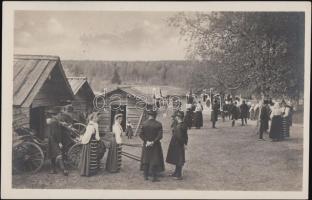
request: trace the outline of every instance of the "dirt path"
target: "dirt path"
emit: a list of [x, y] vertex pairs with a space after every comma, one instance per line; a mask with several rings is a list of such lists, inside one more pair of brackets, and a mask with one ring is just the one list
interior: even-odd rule
[[[258, 141], [255, 131], [255, 121], [246, 126], [237, 126], [232, 128], [229, 121], [224, 122], [218, 121], [217, 125], [218, 129], [210, 129], [209, 115], [204, 114], [204, 126], [201, 130], [191, 129], [189, 132], [189, 144], [186, 153], [187, 162], [184, 167], [184, 181], [176, 181], [167, 176], [174, 167], [170, 165], [166, 165], [166, 171], [161, 179], [161, 182], [153, 183], [149, 181], [144, 181], [141, 170], [139, 172], [139, 162], [123, 157], [123, 164], [121, 173], [111, 174], [102, 169], [96, 176], [90, 177], [80, 177], [78, 171], [72, 169], [69, 176], [65, 177], [60, 173], [56, 175], [52, 175], [48, 174], [48, 166], [38, 173], [33, 175], [13, 175], [13, 188], [74, 188], [97, 189], [181, 189], [204, 190], [257, 190], [262, 191], [301, 190], [302, 184], [302, 175], [303, 127], [299, 125], [294, 125], [291, 129], [291, 139], [282, 142]], [[166, 117], [160, 116], [165, 132], [162, 143], [165, 158], [170, 138], [169, 124], [170, 120], [169, 116]], [[141, 149], [133, 147], [124, 147], [125, 151], [140, 155]], [[128, 142], [135, 143], [140, 143], [139, 137]], [[102, 161], [105, 166], [106, 154]], [[267, 134], [264, 138], [268, 138]]]

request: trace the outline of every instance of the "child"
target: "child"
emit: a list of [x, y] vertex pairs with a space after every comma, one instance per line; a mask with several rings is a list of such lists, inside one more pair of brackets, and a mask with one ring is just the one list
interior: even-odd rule
[[126, 130], [126, 134], [128, 137], [128, 139], [131, 139], [133, 135], [133, 128], [132, 130], [133, 127], [130, 121], [128, 120], [127, 119]]

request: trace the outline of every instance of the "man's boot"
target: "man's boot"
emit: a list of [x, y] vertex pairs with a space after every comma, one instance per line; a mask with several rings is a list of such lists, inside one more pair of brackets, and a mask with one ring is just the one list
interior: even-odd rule
[[64, 176], [68, 176], [68, 172], [65, 168], [65, 166], [62, 158], [59, 158], [58, 160], [60, 168], [62, 169], [63, 173]]
[[56, 168], [56, 162], [55, 158], [52, 158], [51, 161], [51, 169], [49, 173], [52, 174], [56, 174], [57, 173]]

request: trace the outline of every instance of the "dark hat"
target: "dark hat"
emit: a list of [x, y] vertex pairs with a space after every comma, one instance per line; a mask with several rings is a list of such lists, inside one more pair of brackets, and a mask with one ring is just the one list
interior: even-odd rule
[[152, 109], [148, 110], [147, 109], [147, 114], [152, 116], [156, 116], [157, 115], [157, 111]]
[[55, 107], [53, 107], [45, 111], [46, 113], [51, 114], [58, 114], [59, 113], [59, 109]]

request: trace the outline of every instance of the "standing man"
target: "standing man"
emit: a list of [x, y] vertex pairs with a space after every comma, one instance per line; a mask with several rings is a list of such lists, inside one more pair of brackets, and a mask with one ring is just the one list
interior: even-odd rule
[[212, 124], [212, 128], [216, 128], [215, 125], [218, 120], [219, 105], [217, 101], [218, 100], [214, 100], [214, 102], [212, 106], [211, 117]]
[[245, 100], [243, 100], [241, 105], [240, 106], [240, 115], [242, 123], [242, 126], [244, 126], [244, 121], [247, 126], [247, 121], [248, 113], [249, 109], [246, 103], [245, 104]]
[[65, 168], [62, 152], [63, 145], [63, 134], [61, 126], [57, 118], [58, 111], [54, 108], [47, 111], [47, 120], [46, 118], [47, 125], [48, 145], [47, 151], [47, 155], [48, 157], [51, 161], [51, 174], [55, 174], [57, 173], [56, 168], [57, 163], [61, 169], [62, 170], [64, 175], [67, 176], [68, 172]]
[[182, 168], [185, 162], [185, 145], [186, 147], [188, 141], [187, 128], [183, 123], [184, 113], [180, 111], [176, 114], [177, 125], [174, 128], [172, 133], [172, 137], [169, 146], [166, 161], [168, 163], [175, 165], [175, 170], [173, 174], [169, 175], [173, 177], [177, 180], [182, 180]]
[[270, 113], [270, 109], [268, 105], [268, 101], [266, 100], [264, 100], [263, 105], [260, 105], [260, 118], [259, 116], [260, 121], [259, 136], [259, 140], [264, 140], [263, 137], [263, 132], [267, 132], [267, 131], [269, 127]]
[[162, 149], [160, 141], [162, 139], [163, 133], [162, 124], [156, 120], [157, 112], [153, 110], [150, 110], [147, 112], [148, 116], [148, 120], [144, 122], [142, 128], [141, 132], [139, 136], [143, 140], [143, 144], [141, 160], [141, 166], [143, 167], [144, 173], [144, 180], [148, 180], [149, 173], [151, 172], [153, 178], [152, 181], [155, 182], [159, 181], [157, 174], [159, 172], [164, 171], [164, 161]]

